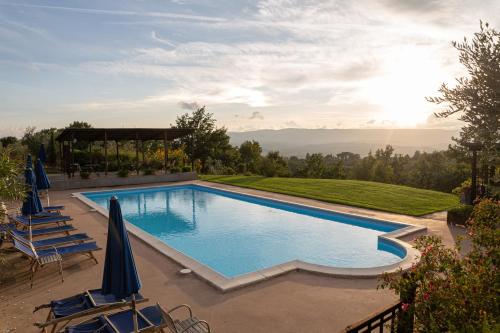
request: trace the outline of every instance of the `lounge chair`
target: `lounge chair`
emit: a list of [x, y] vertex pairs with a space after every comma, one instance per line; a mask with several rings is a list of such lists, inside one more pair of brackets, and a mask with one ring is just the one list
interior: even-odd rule
[[59, 213], [60, 215], [60, 211], [64, 210], [65, 208], [65, 206], [63, 205], [50, 205], [52, 206], [47, 206], [43, 207], [44, 211], [51, 212]]
[[[31, 244], [37, 249], [49, 247], [56, 247], [69, 244], [82, 243], [89, 240], [93, 239], [83, 232], [78, 234], [74, 234], [60, 237], [50, 238], [32, 241]], [[16, 230], [11, 230], [10, 232], [12, 236], [19, 239], [25, 243], [29, 243], [29, 240], [26, 238], [24, 233], [20, 233]]]
[[[211, 332], [209, 324], [205, 321], [192, 316], [192, 312], [189, 306], [185, 305], [181, 305], [166, 312], [159, 304], [146, 307], [137, 311], [138, 332], [142, 333], [151, 332], [163, 332], [163, 328], [167, 328], [174, 333], [207, 333]], [[134, 309], [127, 310], [108, 315], [102, 315], [83, 322], [77, 325], [67, 327], [64, 332], [68, 333], [96, 332], [126, 333], [134, 332], [134, 322], [133, 317]], [[170, 313], [181, 308], [186, 308], [189, 313], [189, 317], [183, 320], [173, 319]]]
[[[73, 226], [69, 224], [65, 224], [60, 226], [34, 229], [32, 231], [32, 236], [34, 237], [39, 236], [43, 236], [62, 233], [71, 234], [68, 232], [76, 230]], [[29, 236], [29, 231], [16, 229], [15, 223], [6, 223], [4, 224], [0, 224], [0, 232], [8, 233], [12, 230], [14, 230], [20, 235], [25, 238]]]
[[73, 245], [40, 249], [35, 249], [34, 245], [30, 242], [26, 242], [13, 236], [14, 247], [19, 251], [29, 257], [30, 261], [30, 275], [31, 287], [33, 286], [34, 276], [38, 268], [51, 263], [58, 263], [62, 281], [64, 281], [62, 263], [62, 258], [68, 256], [76, 254], [85, 254], [94, 260], [97, 265], [98, 261], [93, 254], [93, 251], [102, 250], [97, 246], [96, 242], [90, 242]]
[[[122, 299], [118, 299], [113, 295], [108, 294], [104, 295], [101, 293], [101, 289], [93, 289], [64, 299], [52, 301], [49, 303], [41, 305], [35, 308], [33, 313], [45, 308], [50, 308], [46, 321], [42, 323], [33, 324], [44, 331], [52, 326], [51, 332], [55, 332], [58, 325], [62, 324], [61, 329], [68, 325], [69, 322], [75, 319], [121, 308], [131, 305], [132, 297]], [[136, 303], [141, 303], [149, 300], [140, 294], [135, 294]]]
[[60, 224], [61, 223], [65, 223], [72, 220], [73, 219], [69, 216], [57, 215], [58, 216], [42, 217], [30, 220], [28, 217], [22, 216], [12, 216], [10, 217], [11, 221], [15, 222], [16, 223], [21, 224], [26, 227], [28, 227], [31, 223], [31, 226], [36, 226], [49, 224], [54, 223]]

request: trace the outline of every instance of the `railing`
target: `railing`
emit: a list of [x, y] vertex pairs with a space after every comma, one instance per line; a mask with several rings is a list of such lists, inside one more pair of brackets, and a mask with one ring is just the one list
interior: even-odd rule
[[380, 312], [373, 314], [367, 318], [355, 324], [347, 326], [342, 333], [356, 333], [389, 332], [393, 333], [398, 331], [396, 321], [398, 315], [401, 311], [402, 306], [402, 302], [399, 302]]

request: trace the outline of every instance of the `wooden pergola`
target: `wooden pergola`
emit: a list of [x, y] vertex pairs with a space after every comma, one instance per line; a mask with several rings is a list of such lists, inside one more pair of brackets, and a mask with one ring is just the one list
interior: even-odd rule
[[119, 152], [118, 141], [135, 141], [136, 155], [136, 170], [139, 171], [139, 146], [142, 142], [154, 140], [163, 141], [165, 151], [164, 166], [166, 171], [168, 164], [168, 142], [194, 133], [194, 129], [164, 128], [71, 128], [65, 128], [56, 139], [60, 143], [61, 159], [61, 167], [64, 171], [64, 161], [69, 158], [68, 154], [64, 154], [64, 146], [69, 146], [69, 152], [73, 157], [74, 148], [74, 144], [78, 142], [88, 142], [91, 148], [93, 142], [99, 141], [103, 142], [105, 162], [105, 174], [108, 174], [108, 141], [115, 141], [116, 145], [116, 154], [118, 160]]

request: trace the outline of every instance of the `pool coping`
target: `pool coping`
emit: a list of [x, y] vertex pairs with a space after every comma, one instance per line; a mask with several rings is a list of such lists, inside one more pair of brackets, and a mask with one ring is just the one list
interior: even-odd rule
[[131, 189], [170, 187], [192, 185], [229, 193], [263, 199], [285, 204], [302, 207], [328, 213], [332, 213], [363, 218], [393, 224], [403, 225], [406, 227], [377, 236], [383, 241], [398, 246], [406, 251], [406, 256], [400, 261], [394, 264], [367, 268], [344, 268], [314, 264], [298, 260], [294, 260], [257, 271], [232, 278], [228, 278], [205, 265], [175, 249], [124, 219], [127, 230], [144, 243], [168, 257], [183, 267], [188, 268], [198, 276], [222, 292], [226, 292], [252, 285], [294, 271], [300, 271], [343, 278], [373, 278], [378, 277], [385, 273], [390, 273], [409, 269], [420, 257], [420, 252], [399, 238], [426, 231], [426, 227], [391, 220], [369, 217], [358, 214], [341, 212], [331, 209], [315, 207], [305, 204], [231, 190], [221, 188], [207, 184], [200, 185], [199, 183], [188, 181], [181, 184], [167, 184], [115, 189], [104, 189], [72, 193], [73, 196], [108, 219], [108, 211], [83, 195], [83, 193], [96, 193], [115, 190], [124, 191]]

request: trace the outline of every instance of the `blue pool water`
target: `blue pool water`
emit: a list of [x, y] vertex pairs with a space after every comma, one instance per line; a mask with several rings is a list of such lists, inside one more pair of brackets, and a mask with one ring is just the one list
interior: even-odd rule
[[335, 213], [325, 212], [320, 210], [232, 193], [195, 185], [187, 185], [100, 192], [82, 193], [89, 199], [103, 207], [108, 208], [110, 196], [116, 195], [121, 203], [122, 212], [126, 220], [175, 249], [229, 278], [267, 268], [296, 259], [311, 263], [337, 267], [359, 268], [380, 266], [399, 262], [405, 255], [405, 251], [395, 246], [379, 241], [377, 236], [401, 228], [401, 225]]

